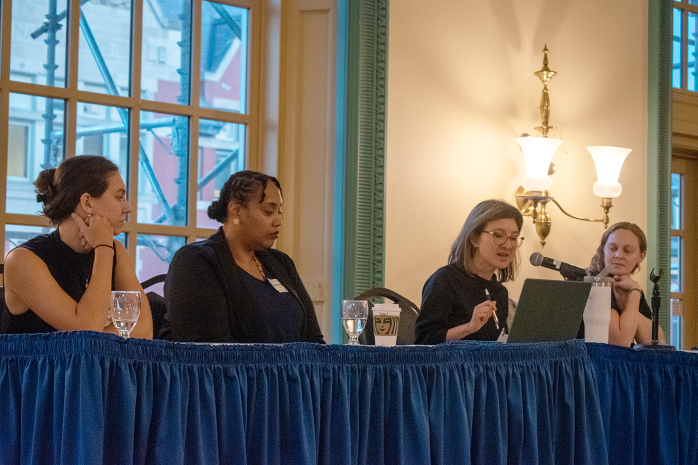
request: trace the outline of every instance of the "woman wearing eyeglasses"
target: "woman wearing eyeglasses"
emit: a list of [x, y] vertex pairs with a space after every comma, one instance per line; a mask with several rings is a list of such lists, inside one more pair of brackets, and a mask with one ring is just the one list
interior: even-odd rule
[[505, 328], [508, 314], [508, 291], [501, 283], [514, 279], [519, 263], [519, 255], [517, 251], [523, 240], [519, 235], [523, 222], [522, 216], [517, 208], [501, 200], [487, 200], [478, 204], [470, 213], [452, 247], [447, 265], [436, 271], [426, 282], [423, 289], [422, 306], [415, 328], [416, 344], [435, 344], [456, 340], [496, 340]]

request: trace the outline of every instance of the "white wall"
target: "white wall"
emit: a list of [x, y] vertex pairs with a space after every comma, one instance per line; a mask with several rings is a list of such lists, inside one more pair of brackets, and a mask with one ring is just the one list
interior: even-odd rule
[[[483, 2], [457, 0], [391, 0], [389, 18], [387, 156], [386, 286], [420, 303], [423, 283], [438, 268], [446, 264], [450, 247], [471, 208], [481, 200], [498, 197], [514, 203], [514, 193], [526, 168], [515, 138], [524, 133], [539, 135], [533, 128], [540, 125], [539, 107], [542, 84], [532, 73], [542, 68], [543, 46], [548, 43], [550, 68], [558, 73], [549, 84], [552, 109], [550, 124], [559, 127], [549, 135], [565, 141], [552, 159], [558, 167], [551, 190], [566, 210], [578, 216], [601, 218], [600, 200], [591, 193], [596, 178], [594, 165], [586, 145], [611, 145], [633, 148], [619, 177], [624, 193], [612, 203], [611, 222], [632, 221], [646, 229], [647, 67], [647, 0], [502, 0]], [[542, 249], [530, 217], [525, 217], [522, 265], [517, 280], [506, 285], [516, 300], [525, 277], [557, 279], [559, 274], [529, 265], [528, 256], [536, 252], [586, 267], [604, 230], [602, 225], [569, 219], [551, 204], [552, 232]]]

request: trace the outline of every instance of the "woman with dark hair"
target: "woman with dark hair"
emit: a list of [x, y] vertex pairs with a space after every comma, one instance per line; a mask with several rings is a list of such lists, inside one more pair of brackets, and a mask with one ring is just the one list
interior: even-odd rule
[[[592, 274], [596, 274], [608, 265], [612, 265], [611, 274], [614, 278], [611, 306], [611, 321], [609, 329], [609, 343], [624, 346], [630, 346], [634, 340], [639, 343], [651, 343], [651, 309], [647, 302], [640, 285], [630, 276], [640, 270], [640, 264], [646, 256], [647, 244], [644, 232], [637, 225], [627, 222], [619, 222], [609, 227], [602, 236], [600, 244], [595, 255], [592, 259], [589, 270]], [[659, 339], [663, 342], [664, 337], [660, 327]]]
[[186, 245], [176, 253], [170, 265], [165, 285], [165, 297], [168, 308], [161, 336], [174, 341], [259, 343], [312, 342], [324, 343], [312, 301], [301, 281], [291, 258], [272, 247], [279, 234], [282, 210], [281, 186], [275, 178], [255, 171], [242, 171], [232, 175], [224, 185], [219, 199], [210, 204], [208, 216], [224, 225], [207, 240]]
[[508, 312], [508, 291], [501, 283], [514, 279], [519, 263], [518, 249], [524, 238], [519, 235], [523, 222], [522, 216], [518, 209], [501, 200], [487, 200], [478, 204], [470, 213], [452, 247], [447, 265], [439, 269], [428, 279], [423, 288], [422, 307], [416, 323], [415, 332], [417, 344], [435, 344], [455, 340], [497, 340], [501, 331], [505, 329]]
[[32, 333], [62, 330], [88, 330], [118, 333], [108, 319], [112, 290], [141, 291], [141, 310], [139, 319], [131, 335], [140, 338], [152, 338], [152, 319], [148, 302], [135, 274], [134, 267], [124, 246], [112, 238], [120, 233], [131, 209], [126, 198], [126, 188], [117, 166], [106, 158], [97, 156], [77, 156], [63, 161], [59, 167], [42, 171], [35, 182], [37, 201], [43, 203], [43, 213], [56, 228], [52, 233], [35, 237], [15, 248], [5, 257], [4, 274], [5, 300], [9, 312], [5, 312], [0, 323], [0, 332], [15, 333]]

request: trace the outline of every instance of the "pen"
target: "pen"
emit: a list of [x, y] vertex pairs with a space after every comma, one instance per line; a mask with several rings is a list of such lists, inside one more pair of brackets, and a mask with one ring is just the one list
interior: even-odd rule
[[[497, 311], [493, 312], [494, 321], [497, 329], [500, 329], [497, 314], [496, 316], [496, 312]], [[492, 300], [490, 296], [489, 292], [486, 288], [486, 294], [488, 301], [490, 301], [491, 303]]]

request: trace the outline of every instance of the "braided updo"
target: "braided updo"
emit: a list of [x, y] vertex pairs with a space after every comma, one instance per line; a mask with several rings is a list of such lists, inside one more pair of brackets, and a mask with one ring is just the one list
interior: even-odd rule
[[37, 202], [43, 204], [42, 212], [54, 225], [58, 225], [72, 214], [80, 202], [81, 197], [85, 192], [96, 198], [101, 197], [107, 189], [110, 176], [119, 172], [118, 166], [105, 157], [84, 155], [70, 158], [62, 162], [58, 168], [51, 168], [41, 171], [34, 183]]
[[225, 223], [228, 215], [228, 205], [233, 202], [244, 206], [251, 200], [261, 191], [261, 196], [260, 203], [264, 201], [265, 195], [264, 191], [267, 185], [270, 180], [281, 192], [281, 187], [279, 181], [274, 177], [258, 172], [248, 170], [244, 170], [233, 174], [225, 183], [220, 193], [219, 199], [212, 202], [208, 209], [208, 217], [221, 223]]

